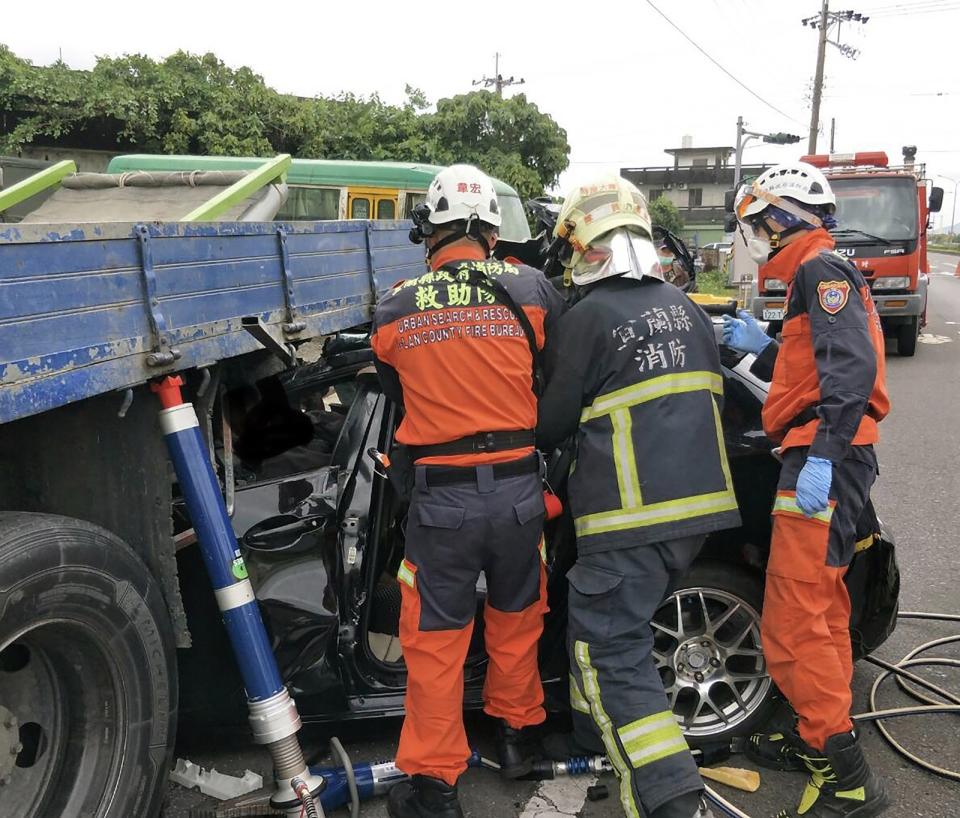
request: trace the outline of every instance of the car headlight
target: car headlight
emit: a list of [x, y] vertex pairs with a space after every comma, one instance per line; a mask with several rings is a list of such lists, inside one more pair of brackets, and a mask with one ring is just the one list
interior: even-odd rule
[[875, 279], [872, 285], [872, 289], [878, 291], [897, 290], [908, 289], [910, 286], [910, 278], [902, 276], [885, 276]]
[[764, 286], [767, 291], [786, 291], [787, 287], [787, 283], [779, 279], [765, 279]]

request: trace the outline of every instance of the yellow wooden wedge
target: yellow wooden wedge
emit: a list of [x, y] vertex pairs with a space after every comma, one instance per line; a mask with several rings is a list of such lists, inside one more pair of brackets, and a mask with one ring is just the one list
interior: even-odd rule
[[700, 773], [703, 778], [718, 782], [746, 792], [756, 792], [760, 786], [760, 776], [758, 772], [744, 769], [728, 767], [717, 767], [713, 768], [700, 768]]

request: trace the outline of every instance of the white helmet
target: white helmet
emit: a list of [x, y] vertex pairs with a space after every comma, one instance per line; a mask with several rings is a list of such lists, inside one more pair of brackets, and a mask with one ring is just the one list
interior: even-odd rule
[[746, 185], [739, 191], [735, 208], [738, 218], [743, 220], [760, 213], [772, 204], [800, 216], [784, 199], [791, 199], [802, 204], [819, 207], [831, 213], [835, 209], [836, 198], [827, 179], [821, 171], [808, 163], [798, 161], [774, 166], [766, 171], [750, 185]]
[[491, 180], [487, 175], [474, 166], [463, 164], [454, 164], [439, 172], [429, 186], [426, 198], [426, 204], [430, 212], [428, 219], [430, 223], [438, 225], [461, 220], [469, 223], [476, 220], [498, 228], [502, 221], [497, 196]]

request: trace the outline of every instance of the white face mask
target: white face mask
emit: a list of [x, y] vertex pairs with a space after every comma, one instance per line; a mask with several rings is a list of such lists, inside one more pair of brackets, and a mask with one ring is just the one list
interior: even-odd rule
[[747, 241], [747, 251], [751, 258], [758, 264], [763, 264], [768, 261], [772, 248], [768, 240], [755, 237]]
[[772, 249], [768, 238], [755, 232], [751, 225], [743, 222], [739, 222], [741, 233], [746, 244], [747, 251], [752, 260], [759, 264], [763, 264], [767, 262]]

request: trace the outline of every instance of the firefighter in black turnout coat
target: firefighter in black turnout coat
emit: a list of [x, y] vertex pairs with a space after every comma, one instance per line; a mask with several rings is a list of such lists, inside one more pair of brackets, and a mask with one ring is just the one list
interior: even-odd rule
[[554, 233], [568, 243], [564, 264], [584, 295], [560, 320], [558, 346], [547, 362], [548, 385], [539, 407], [538, 442], [546, 451], [575, 434], [578, 448], [568, 484], [579, 558], [569, 573], [569, 648], [575, 732], [566, 745], [556, 742], [557, 754], [579, 747], [597, 751], [597, 732], [618, 776], [620, 802], [627, 818], [692, 818], [711, 815], [702, 799], [703, 783], [667, 699], [651, 653], [654, 641], [650, 624], [653, 614], [697, 555], [708, 533], [740, 524], [723, 438], [719, 413], [723, 390], [718, 348], [710, 319], [678, 289], [663, 281], [646, 202], [636, 187], [613, 175], [574, 189], [566, 198]]

